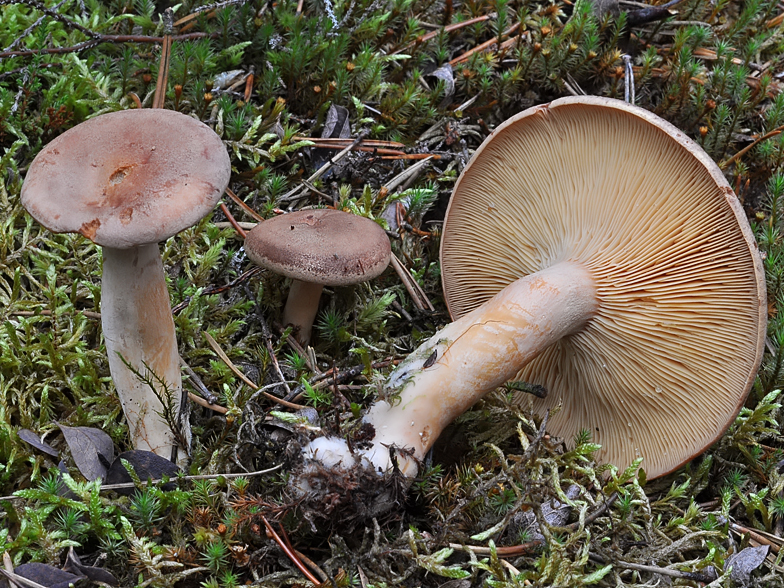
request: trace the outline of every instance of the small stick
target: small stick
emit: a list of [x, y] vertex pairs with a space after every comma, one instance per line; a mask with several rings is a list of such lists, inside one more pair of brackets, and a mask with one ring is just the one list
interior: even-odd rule
[[290, 550], [265, 517], [261, 514], [261, 518], [269, 534], [280, 547], [284, 553], [294, 564], [306, 578], [316, 586], [321, 586], [322, 583], [314, 576], [296, 555]]
[[[299, 135], [294, 135], [293, 140], [297, 142], [304, 141], [308, 141], [313, 142], [315, 147], [326, 147], [330, 145], [337, 146], [344, 148], [352, 143], [354, 139], [348, 138], [331, 138], [307, 137]], [[364, 147], [377, 148], [400, 149], [406, 148], [404, 144], [396, 141], [376, 140], [364, 140], [362, 146]]]
[[274, 350], [271, 342], [272, 338], [269, 327], [263, 317], [259, 316], [259, 321], [262, 328], [262, 335], [264, 339], [265, 346], [269, 354], [274, 368], [279, 378], [280, 383], [284, 387], [287, 397], [291, 392], [291, 391], [281, 370]]
[[614, 561], [611, 565], [638, 571], [647, 572], [678, 578], [691, 580], [697, 582], [708, 583], [715, 579], [701, 573], [695, 572], [685, 572], [678, 570], [653, 566], [645, 565], [622, 561]]
[[[602, 516], [617, 499], [618, 497], [618, 492], [613, 492], [596, 510], [585, 518], [584, 525], [586, 526]], [[563, 527], [572, 532], [576, 531], [579, 527], [579, 521]]]
[[238, 223], [234, 217], [223, 202], [220, 203], [220, 208], [228, 220], [228, 221], [239, 235], [244, 239], [247, 237], [247, 233]]
[[[220, 286], [209, 286], [202, 291], [203, 295], [217, 294], [236, 286], [262, 271], [262, 267], [254, 266], [244, 272], [239, 276], [227, 284]], [[187, 307], [193, 297], [189, 296], [172, 308], [172, 315]]]
[[[231, 361], [215, 340], [208, 332], [204, 331], [204, 336], [210, 346], [229, 368], [236, 375], [247, 385], [255, 391], [260, 391], [259, 387], [245, 376]], [[279, 404], [295, 410], [302, 410], [304, 406], [287, 401], [271, 394], [261, 389], [262, 394], [267, 398]], [[283, 384], [288, 390], [288, 385], [284, 382]]]
[[[3, 567], [6, 571], [15, 576], [14, 572], [14, 568], [12, 560], [8, 551], [7, 550], [3, 552]], [[15, 583], [13, 579], [9, 577], [6, 577], [12, 588], [22, 588], [19, 584]]]
[[227, 187], [225, 191], [228, 196], [239, 206], [247, 213], [252, 217], [259, 222], [263, 222], [265, 219], [238, 197], [231, 189]]
[[[304, 359], [309, 370], [315, 374], [319, 374], [321, 372], [318, 368], [311, 360], [308, 353], [296, 339], [296, 337], [288, 336], [285, 341], [298, 355]], [[279, 333], [283, 334], [282, 333], [283, 331], [279, 329]]]
[[281, 535], [287, 547], [299, 558], [314, 571], [320, 575], [323, 583], [328, 580], [328, 576], [322, 571], [318, 565], [303, 554], [294, 548], [282, 524], [278, 523], [281, 533]]
[[[308, 182], [312, 182], [316, 180], [341, 159], [358, 146], [365, 138], [369, 131], [363, 131], [352, 143], [329, 160], [308, 178]], [[296, 200], [299, 198], [298, 194], [305, 186], [301, 184], [280, 197], [279, 202], [287, 202], [292, 200]]]
[[[49, 54], [60, 54], [73, 53], [92, 48], [102, 43], [163, 43], [163, 37], [139, 35], [112, 35], [96, 34], [91, 39], [75, 45], [66, 47], [55, 47], [31, 50], [6, 51], [0, 52], [0, 59], [11, 57], [22, 57]], [[207, 38], [217, 38], [220, 33], [190, 33], [183, 35], [172, 35], [170, 40], [174, 41]]]
[[[461, 22], [445, 26], [442, 30], [445, 32], [449, 32], [488, 20], [495, 17], [495, 14], [477, 17]], [[418, 37], [413, 41], [401, 48], [392, 52], [391, 55], [399, 54], [408, 49], [425, 42], [437, 36], [441, 31], [441, 29], [424, 34]]]
[[729, 158], [718, 164], [720, 169], [724, 169], [732, 163], [741, 157], [758, 144], [763, 141], [778, 135], [784, 131], [784, 125], [782, 125], [760, 137], [754, 140], [753, 142], [742, 149]]
[[152, 108], [163, 108], [165, 103], [168, 81], [170, 60], [172, 41], [173, 13], [171, 8], [167, 8], [163, 16], [165, 33], [163, 39], [160, 60], [158, 76], [156, 83], [156, 88], [152, 104]]
[[[249, 231], [256, 227], [259, 223], [254, 222], [236, 221], [238, 226], [240, 226], [244, 231]], [[212, 223], [217, 227], [223, 229], [229, 228], [234, 229], [234, 225], [228, 221], [224, 222], [219, 221], [219, 222]]]
[[[45, 309], [46, 310], [34, 311], [13, 311], [8, 313], [9, 316], [34, 317], [32, 316], [52, 316], [56, 317], [61, 315], [54, 315], [51, 310]], [[82, 313], [85, 317], [95, 319], [101, 319], [101, 314], [97, 312], [85, 310], [77, 310], [76, 312]]]
[[197, 395], [192, 392], [188, 391], [188, 396], [190, 400], [197, 404], [221, 414], [227, 414], [229, 410], [224, 407], [215, 403], [211, 403], [206, 400], [200, 396]]
[[409, 154], [403, 153], [393, 155], [382, 155], [379, 159], [386, 160], [412, 160], [431, 159], [429, 158], [437, 159], [441, 159], [441, 155], [436, 154], [424, 153]]
[[463, 54], [451, 60], [450, 65], [454, 66], [469, 59], [474, 53], [481, 52], [500, 42], [501, 38], [513, 34], [520, 26], [521, 22], [518, 22], [502, 33], [501, 37], [495, 37], [469, 50]]
[[730, 523], [730, 528], [741, 535], [748, 534], [750, 538], [761, 544], [768, 545], [774, 553], [778, 554], [782, 546], [782, 538], [757, 530], [748, 528], [735, 523]]
[[426, 310], [435, 311], [434, 307], [422, 289], [410, 274], [394, 253], [391, 256], [391, 264], [403, 283], [416, 307], [420, 310]]
[[[189, 475], [182, 476], [181, 479], [189, 481], [198, 480], [207, 480], [223, 478], [228, 479], [243, 477], [252, 477], [271, 473], [282, 468], [282, 463], [270, 468], [252, 472], [230, 473], [215, 474]], [[102, 485], [99, 490], [100, 492], [107, 491], [112, 491], [121, 489], [136, 488], [136, 482], [129, 482], [107, 485]], [[12, 495], [0, 497], [0, 501], [11, 500], [26, 500], [21, 496]], [[140, 480], [142, 486], [148, 485], [149, 480]], [[152, 480], [153, 484], [161, 480]], [[180, 480], [180, 477], [175, 478]]]
[[428, 155], [417, 163], [410, 166], [401, 172], [381, 188], [380, 191], [386, 189], [387, 193], [392, 191], [411, 177], [416, 176], [428, 163], [434, 156], [430, 154], [422, 154], [420, 155]]
[[[530, 554], [543, 545], [543, 540], [536, 540], [530, 542], [518, 545], [497, 547], [495, 550], [498, 557], [502, 558], [509, 557], [517, 557]], [[449, 547], [456, 550], [460, 550], [474, 553], [481, 556], [487, 556], [491, 555], [490, 547], [464, 545], [456, 543], [449, 543]]]
[[198, 17], [199, 14], [209, 11], [215, 11], [222, 8], [236, 4], [244, 4], [248, 2], [248, 0], [227, 0], [215, 3], [198, 8], [188, 15], [180, 19], [174, 23], [174, 26], [179, 26], [188, 22]]

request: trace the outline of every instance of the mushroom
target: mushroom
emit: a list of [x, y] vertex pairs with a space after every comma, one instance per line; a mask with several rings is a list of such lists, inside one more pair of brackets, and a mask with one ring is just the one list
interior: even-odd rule
[[[78, 232], [102, 247], [103, 259], [101, 317], [110, 370], [127, 420], [134, 449], [148, 450], [168, 459], [185, 460], [189, 449], [190, 431], [181, 379], [175, 331], [158, 243], [195, 224], [213, 208], [228, 184], [231, 171], [229, 157], [219, 137], [201, 121], [168, 109], [118, 111], [95, 117], [68, 130], [43, 148], [29, 168], [21, 193], [22, 204], [37, 221], [55, 233]], [[171, 407], [181, 435], [179, 441], [162, 416], [162, 399]], [[155, 391], [133, 371], [155, 381]]]
[[384, 230], [370, 219], [332, 209], [313, 209], [293, 212], [270, 219], [259, 224], [248, 233], [244, 245], [248, 257], [256, 264], [292, 279], [291, 285], [283, 315], [283, 323], [295, 326], [297, 340], [303, 344], [309, 342], [323, 286], [345, 286], [367, 281], [381, 274], [389, 264], [391, 252], [389, 241]]
[[[445, 220], [441, 249], [442, 278], [446, 302], [455, 321], [430, 338], [391, 373], [382, 396], [364, 418], [376, 430], [371, 448], [355, 455], [336, 439], [329, 448], [331, 462], [345, 468], [365, 460], [382, 472], [391, 468], [390, 447], [395, 447], [400, 469], [410, 476], [446, 425], [490, 391], [511, 379], [545, 387], [547, 398], [529, 400], [539, 414], [552, 410], [548, 431], [567, 440], [586, 429], [601, 446], [600, 459], [624, 469], [640, 456], [649, 479], [664, 475], [702, 452], [726, 430], [743, 404], [760, 365], [766, 321], [766, 291], [761, 261], [743, 210], [718, 167], [701, 148], [671, 124], [642, 109], [616, 100], [586, 96], [562, 99], [521, 112], [498, 127], [477, 150], [455, 187]], [[316, 458], [328, 448], [323, 443], [305, 448], [305, 457]]]

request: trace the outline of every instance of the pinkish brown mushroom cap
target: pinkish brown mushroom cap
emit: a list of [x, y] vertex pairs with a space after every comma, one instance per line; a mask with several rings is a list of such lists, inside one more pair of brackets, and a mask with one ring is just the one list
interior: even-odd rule
[[314, 209], [294, 212], [276, 217], [261, 223], [248, 234], [244, 246], [248, 257], [257, 264], [285, 276], [305, 282], [331, 286], [351, 285], [371, 279], [381, 274], [389, 263], [391, 252], [389, 241], [384, 230], [376, 223], [366, 218], [331, 209]]
[[159, 242], [198, 222], [215, 206], [228, 183], [231, 171], [228, 153], [216, 133], [200, 121], [175, 111], [160, 109], [115, 111], [93, 118], [65, 132], [43, 148], [31, 164], [21, 192], [22, 204], [36, 220], [56, 233], [78, 232], [100, 245], [121, 248]]

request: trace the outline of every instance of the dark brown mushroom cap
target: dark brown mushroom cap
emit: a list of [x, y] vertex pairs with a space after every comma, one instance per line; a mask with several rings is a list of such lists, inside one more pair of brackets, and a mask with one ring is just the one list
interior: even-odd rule
[[228, 184], [231, 171], [229, 156], [219, 137], [207, 126], [195, 119], [175, 111], [160, 109], [139, 109], [104, 114], [79, 124], [50, 142], [35, 158], [27, 174], [21, 193], [22, 204], [38, 222], [56, 233], [78, 232], [102, 246], [125, 248], [161, 241], [196, 223], [214, 207]]
[[518, 374], [518, 379], [547, 388], [548, 398], [531, 400], [539, 413], [558, 407], [547, 428], [568, 441], [584, 429], [602, 446], [602, 458], [622, 468], [641, 455], [649, 478], [665, 474], [704, 450], [730, 426], [748, 394], [761, 360], [766, 322], [766, 292], [761, 260], [743, 210], [718, 167], [702, 149], [671, 124], [642, 109], [603, 97], [566, 98], [520, 113], [497, 128], [475, 154], [456, 185], [446, 217], [441, 248], [443, 287], [450, 312], [455, 319], [474, 309], [516, 279], [564, 261], [579, 263], [593, 275], [600, 309], [583, 330], [554, 343]]
[[244, 246], [247, 255], [255, 263], [277, 273], [302, 281], [331, 286], [350, 285], [368, 280], [381, 274], [389, 263], [391, 251], [388, 237], [383, 229], [370, 219], [331, 209], [314, 209], [294, 212], [276, 217], [259, 224], [248, 233]]

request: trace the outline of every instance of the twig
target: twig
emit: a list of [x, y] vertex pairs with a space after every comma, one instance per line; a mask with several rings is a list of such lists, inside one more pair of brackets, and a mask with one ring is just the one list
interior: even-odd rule
[[742, 535], [747, 534], [752, 539], [758, 543], [770, 546], [771, 550], [777, 554], [778, 554], [784, 544], [784, 539], [775, 535], [770, 534], [763, 531], [748, 528], [732, 522], [729, 525], [732, 530]]
[[165, 103], [169, 72], [170, 59], [172, 42], [171, 38], [173, 14], [171, 8], [167, 8], [163, 16], [165, 34], [163, 38], [158, 75], [155, 92], [152, 104], [152, 108], [163, 108]]
[[782, 125], [760, 137], [754, 140], [753, 142], [742, 149], [729, 158], [723, 161], [718, 164], [720, 169], [724, 169], [732, 163], [741, 157], [758, 144], [763, 141], [778, 135], [784, 131], [784, 125]]
[[[207, 480], [223, 478], [224, 479], [230, 479], [242, 477], [250, 477], [262, 475], [274, 472], [282, 468], [282, 463], [270, 468], [251, 472], [231, 473], [211, 474], [191, 475], [179, 476], [169, 481], [173, 481], [181, 479], [186, 481]], [[134, 482], [122, 483], [106, 485], [101, 485], [99, 492], [133, 488], [138, 485]], [[21, 496], [12, 495], [0, 497], [0, 501], [11, 500], [26, 500]], [[156, 480], [140, 480], [141, 485], [145, 486], [151, 483], [153, 484], [162, 480], [158, 479]]]
[[263, 222], [265, 219], [238, 197], [231, 189], [227, 187], [225, 193], [239, 206], [248, 214], [253, 218], [259, 222]]
[[521, 23], [519, 22], [504, 30], [500, 37], [495, 37], [471, 49], [450, 61], [450, 65], [454, 66], [470, 58], [474, 54], [485, 50], [498, 43], [505, 37], [515, 32], [519, 28]]
[[319, 586], [322, 584], [308, 569], [296, 555], [296, 554], [291, 551], [274, 529], [267, 519], [261, 514], [261, 518], [269, 534], [279, 546], [284, 553], [294, 564], [307, 579], [315, 585]]
[[410, 154], [404, 153], [395, 154], [381, 155], [379, 159], [386, 160], [417, 160], [433, 158], [434, 159], [441, 159], [441, 155], [428, 153], [418, 153]]
[[[102, 43], [163, 43], [163, 37], [139, 35], [108, 35], [96, 33], [94, 38], [72, 46], [64, 47], [53, 47], [44, 49], [28, 50], [8, 51], [0, 52], [0, 59], [11, 57], [18, 57], [31, 56], [45, 54], [61, 54], [77, 52], [92, 48]], [[220, 33], [190, 33], [181, 35], [171, 35], [172, 41], [177, 41], [206, 38], [217, 38]]]
[[[203, 334], [208, 343], [215, 353], [222, 359], [229, 369], [247, 385], [255, 391], [261, 391], [265, 397], [279, 404], [295, 410], [302, 410], [304, 406], [289, 402], [260, 389], [260, 387], [247, 378], [231, 361], [219, 345], [209, 333], [204, 330]], [[286, 387], [288, 390], [288, 385], [284, 384]], [[281, 384], [275, 384], [276, 386]]]
[[626, 22], [628, 27], [638, 26], [669, 17], [671, 15], [669, 10], [685, 0], [671, 0], [667, 3], [638, 10], [627, 12]]
[[433, 158], [433, 154], [422, 154], [427, 155], [424, 159], [410, 166], [402, 171], [383, 186], [380, 191], [384, 190], [388, 193], [393, 191], [397, 187], [405, 182], [410, 178], [419, 174], [422, 170]]
[[[245, 231], [249, 231], [256, 227], [259, 223], [254, 222], [236, 221], [239, 226]], [[227, 221], [221, 221], [212, 223], [216, 226], [221, 229], [226, 229], [228, 228], [235, 229], [234, 225]]]
[[36, 0], [25, 0], [21, 3], [31, 7], [60, 22], [71, 28], [75, 29], [92, 38], [99, 38], [101, 35], [78, 23], [65, 15], [57, 12], [56, 8], [60, 6], [62, 3], [58, 4], [53, 8], [49, 8]]
[[[295, 338], [297, 337], [287, 336], [285, 341], [298, 355], [304, 359], [309, 370], [315, 374], [319, 374], [321, 373], [317, 366], [311, 360], [307, 351]], [[286, 329], [278, 329], [279, 333], [282, 334]], [[292, 398], [287, 397], [288, 401]]]
[[[618, 567], [657, 574], [699, 582], [707, 583], [713, 581], [715, 578], [706, 575], [698, 572], [686, 572], [669, 568], [639, 564], [630, 562], [620, 561], [613, 561], [611, 564]], [[601, 559], [601, 563], [605, 563], [603, 559], [599, 558], [592, 553], [592, 559]]]
[[[3, 51], [8, 51], [12, 50], [16, 46], [34, 30], [38, 27], [47, 15], [45, 14], [40, 17], [31, 25], [24, 31], [9, 45]], [[51, 11], [55, 11], [58, 9], [64, 4], [66, 0], [61, 0], [59, 3], [52, 7]]]
[[199, 405], [221, 414], [228, 414], [228, 409], [220, 405], [213, 403], [209, 402], [200, 396], [189, 391], [187, 393], [190, 400]]
[[211, 393], [204, 384], [199, 376], [194, 371], [184, 360], [180, 355], [179, 359], [180, 365], [185, 371], [195, 388], [197, 388], [203, 399], [210, 405], [217, 403], [218, 397]]
[[211, 4], [200, 7], [194, 10], [191, 13], [175, 22], [174, 25], [176, 27], [180, 26], [198, 17], [202, 13], [221, 9], [232, 5], [241, 4], [245, 4], [251, 0], [224, 0], [226, 1]]
[[391, 256], [391, 264], [403, 283], [413, 302], [419, 310], [424, 310], [435, 311], [434, 307], [422, 289], [410, 274], [394, 253]]
[[[15, 575], [14, 572], [14, 567], [8, 550], [3, 552], [2, 560], [3, 558], [3, 567], [5, 571]], [[11, 588], [21, 588], [19, 584], [15, 583], [13, 579], [7, 576], [7, 579], [11, 586]]]
[[[308, 178], [308, 182], [312, 182], [316, 180], [341, 159], [358, 146], [365, 138], [369, 134], [369, 130], [365, 130], [348, 146], [330, 159]], [[286, 202], [299, 199], [299, 192], [305, 187], [304, 183], [299, 185], [279, 198], [279, 202]]]
[[262, 328], [262, 336], [264, 340], [267, 351], [269, 355], [275, 371], [279, 379], [279, 381], [284, 388], [287, 396], [290, 395], [291, 391], [282, 372], [273, 347], [272, 344], [272, 338], [270, 330], [263, 316], [259, 315], [258, 318], [260, 324]]
[[[201, 295], [208, 295], [220, 293], [236, 286], [262, 271], [262, 267], [254, 266], [244, 272], [239, 276], [227, 284], [220, 286], [210, 286], [201, 291]], [[188, 296], [182, 301], [173, 307], [172, 308], [172, 314], [175, 314], [188, 306], [193, 296]]]
[[[8, 313], [8, 316], [35, 317], [33, 316], [49, 316], [58, 317], [64, 314], [69, 314], [67, 313], [62, 313], [54, 314], [51, 310], [46, 309], [38, 311], [13, 311]], [[78, 310], [74, 311], [83, 314], [85, 317], [95, 319], [101, 319], [101, 314], [97, 312], [85, 310]]]
[[[585, 518], [584, 526], [587, 526], [598, 518], [602, 516], [617, 499], [619, 495], [618, 492], [613, 492], [596, 510]], [[580, 525], [579, 521], [565, 526], [564, 528], [572, 532], [576, 531]]]
[[311, 570], [315, 572], [321, 576], [322, 582], [326, 582], [329, 579], [325, 572], [314, 562], [309, 558], [294, 548], [282, 524], [279, 523], [282, 538], [284, 541], [288, 549], [298, 557], [305, 565], [309, 566]]
[[391, 55], [395, 55], [400, 53], [427, 41], [435, 37], [442, 32], [452, 32], [452, 31], [495, 18], [495, 14], [491, 14], [470, 19], [457, 23], [446, 26], [441, 29], [427, 33], [418, 37], [413, 41], [401, 48], [392, 52]]
[[241, 238], [246, 239], [247, 235], [246, 231], [240, 226], [225, 204], [226, 203], [220, 202], [220, 208], [223, 213], [226, 217], [231, 225], [240, 236]]
[[3, 568], [0, 568], [0, 576], [4, 576], [12, 585], [18, 588], [48, 588], [40, 584], [17, 574], [10, 572]]
[[[307, 141], [314, 143], [313, 147], [326, 148], [333, 147], [342, 149], [353, 143], [355, 139], [347, 138], [335, 138], [331, 137], [327, 138], [311, 137], [296, 135], [291, 139], [296, 142]], [[364, 140], [361, 147], [387, 149], [394, 149], [399, 150], [405, 148], [404, 144], [396, 141], [376, 140]]]
[[[543, 544], [543, 540], [535, 540], [530, 542], [513, 546], [508, 546], [496, 547], [495, 551], [498, 557], [502, 558], [509, 557], [517, 557], [529, 554], [541, 547]], [[476, 553], [476, 555], [485, 556], [491, 555], [490, 547], [465, 545], [450, 542], [449, 547], [453, 549]]]

